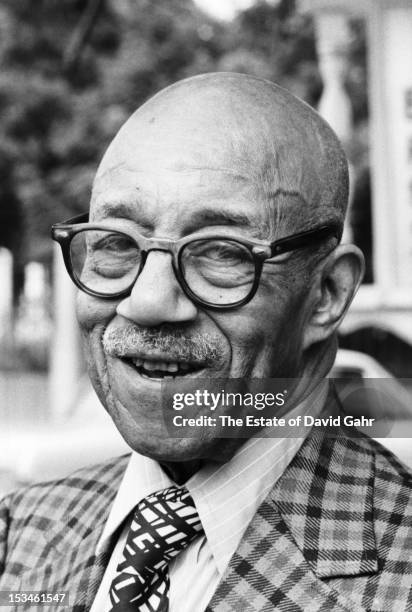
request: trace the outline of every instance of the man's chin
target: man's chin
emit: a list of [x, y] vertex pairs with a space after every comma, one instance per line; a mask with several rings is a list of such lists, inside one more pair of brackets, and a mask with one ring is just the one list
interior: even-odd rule
[[216, 432], [197, 429], [196, 433], [190, 428], [182, 427], [182, 437], [176, 436], [176, 428], [172, 426], [172, 418], [176, 413], [172, 408], [170, 398], [174, 392], [196, 383], [197, 379], [222, 379], [224, 369], [208, 367], [185, 376], [173, 376], [168, 379], [152, 377], [147, 377], [125, 359], [107, 356], [104, 383], [97, 391], [118, 430], [131, 449], [162, 463], [176, 462], [181, 463], [208, 460], [224, 462], [230, 459], [225, 448], [227, 441], [219, 439]]
[[120, 424], [116, 423], [117, 428], [126, 442], [132, 450], [140, 454], [148, 457], [160, 463], [184, 463], [196, 461], [212, 460], [219, 462], [225, 462], [228, 458], [225, 453], [219, 453], [219, 441], [215, 439], [195, 438], [191, 437], [181, 438], [169, 437], [158, 432], [147, 435], [143, 432], [126, 427], [124, 423]]

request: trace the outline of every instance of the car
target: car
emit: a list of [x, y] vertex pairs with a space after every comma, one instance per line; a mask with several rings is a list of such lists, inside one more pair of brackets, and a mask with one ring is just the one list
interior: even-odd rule
[[408, 389], [377, 361], [367, 354], [353, 350], [339, 349], [332, 369], [329, 375], [333, 380], [344, 412], [357, 417], [372, 417], [380, 421], [371, 435], [388, 448], [406, 464], [412, 468], [412, 392]]
[[388, 411], [388, 416], [396, 418], [408, 418], [412, 416], [412, 397], [409, 391], [387, 370], [371, 356], [361, 352], [343, 349], [339, 349], [333, 366], [329, 376], [334, 382], [338, 390], [338, 394], [344, 406], [353, 411], [355, 415], [376, 416], [378, 410], [383, 410], [384, 415]]
[[338, 378], [392, 378], [392, 376], [376, 359], [365, 353], [357, 351], [340, 348], [337, 352], [334, 364], [331, 371], [330, 376]]

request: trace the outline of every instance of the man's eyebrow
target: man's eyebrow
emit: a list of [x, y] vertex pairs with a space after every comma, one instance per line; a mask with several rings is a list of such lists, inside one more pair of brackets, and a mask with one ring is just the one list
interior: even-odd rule
[[138, 211], [139, 213], [139, 224], [145, 227], [152, 228], [154, 221], [146, 216], [142, 218], [142, 211], [138, 209], [138, 202], [117, 201], [116, 200], [108, 202], [104, 201], [96, 205], [96, 210], [98, 210], [99, 215], [99, 219], [103, 219], [112, 217], [119, 218], [123, 218], [127, 220], [136, 221]]
[[254, 216], [248, 215], [240, 211], [234, 211], [213, 208], [209, 209], [204, 209], [193, 212], [188, 222], [185, 226], [185, 230], [189, 233], [200, 229], [205, 226], [222, 225], [237, 227], [246, 227], [249, 229], [253, 228], [256, 224], [256, 219]]
[[133, 206], [124, 202], [103, 202], [96, 207], [99, 212], [99, 216], [105, 217], [109, 217], [113, 216], [118, 217], [124, 217], [130, 219], [133, 215]]

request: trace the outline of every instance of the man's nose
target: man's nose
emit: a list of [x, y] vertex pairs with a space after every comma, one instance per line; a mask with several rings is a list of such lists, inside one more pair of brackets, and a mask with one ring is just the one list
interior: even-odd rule
[[194, 320], [198, 312], [196, 305], [186, 296], [176, 278], [171, 261], [171, 254], [159, 251], [151, 251], [148, 255], [143, 268], [132, 289], [131, 294], [119, 303], [116, 310], [118, 314], [142, 326], [155, 326], [165, 323], [181, 323]]

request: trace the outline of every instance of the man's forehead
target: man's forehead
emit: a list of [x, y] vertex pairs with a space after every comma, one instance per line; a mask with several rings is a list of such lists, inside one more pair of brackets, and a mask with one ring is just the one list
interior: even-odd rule
[[[337, 191], [341, 189], [345, 201], [345, 179], [346, 167], [344, 156], [336, 138], [328, 126], [311, 109], [283, 90], [265, 82], [238, 75], [206, 75], [174, 86], [161, 92], [137, 111], [123, 127], [110, 146], [97, 173], [95, 188], [111, 182], [115, 176], [127, 181], [127, 176], [150, 176], [156, 182], [156, 174], [180, 173], [183, 190], [191, 179], [200, 193], [204, 187], [204, 182], [213, 182], [215, 176], [226, 174], [236, 184], [244, 183], [254, 187], [257, 197], [265, 196], [266, 201], [275, 207], [297, 205], [309, 208], [326, 208], [335, 203]], [[342, 218], [343, 209], [334, 212]]]
[[144, 184], [150, 185], [149, 191], [155, 192], [160, 177], [162, 184], [173, 183], [173, 188], [178, 189], [180, 184], [183, 190], [189, 186], [201, 192], [219, 182], [219, 188], [254, 190], [255, 197], [262, 198], [273, 204], [280, 203], [285, 195], [289, 194], [300, 199], [301, 203], [307, 203], [320, 198], [321, 187], [318, 173], [313, 164], [313, 156], [301, 156], [289, 143], [279, 140], [266, 147], [261, 138], [254, 141], [236, 140], [230, 135], [226, 138], [214, 134], [212, 129], [196, 135], [162, 135], [142, 129], [135, 125], [119, 136], [107, 152], [96, 175], [94, 189], [97, 193], [106, 190], [113, 183], [124, 188], [128, 186], [144, 192]]
[[[91, 216], [92, 220], [113, 219], [127, 219], [152, 232], [163, 228], [166, 232], [173, 229], [177, 224], [187, 234], [206, 227], [225, 226], [245, 230], [252, 236], [261, 237], [268, 224], [268, 209], [255, 199], [253, 189], [239, 190], [189, 190], [180, 189], [173, 193], [167, 190], [165, 193], [155, 192], [149, 189], [136, 187], [128, 181], [112, 181], [108, 178], [104, 183], [100, 183], [93, 193], [91, 207]], [[129, 179], [136, 179], [130, 172]]]

